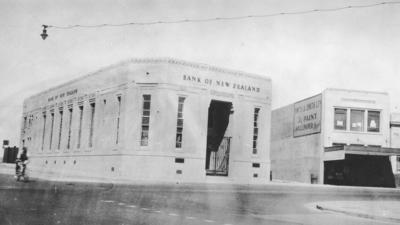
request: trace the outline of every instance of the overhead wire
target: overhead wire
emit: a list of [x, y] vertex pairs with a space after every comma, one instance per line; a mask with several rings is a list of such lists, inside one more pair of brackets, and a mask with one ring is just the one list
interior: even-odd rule
[[265, 14], [259, 14], [239, 16], [223, 17], [217, 17], [198, 19], [189, 19], [169, 20], [164, 20], [145, 22], [132, 22], [116, 24], [109, 24], [109, 23], [90, 25], [79, 25], [81, 24], [63, 26], [49, 25], [41, 25], [47, 28], [63, 29], [84, 28], [94, 28], [109, 27], [132, 26], [136, 25], [139, 26], [166, 24], [191, 23], [200, 23], [216, 21], [222, 21], [239, 20], [248, 19], [263, 18], [280, 16], [291, 15], [299, 15], [315, 13], [327, 12], [331, 12], [345, 10], [361, 8], [368, 8], [386, 5], [400, 4], [400, 1], [386, 1], [382, 2], [360, 5], [349, 5], [340, 7], [312, 9], [308, 10], [298, 11], [284, 12]]

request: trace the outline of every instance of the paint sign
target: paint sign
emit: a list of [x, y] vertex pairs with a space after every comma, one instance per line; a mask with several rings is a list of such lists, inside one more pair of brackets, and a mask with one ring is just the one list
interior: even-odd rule
[[321, 121], [322, 99], [322, 95], [320, 94], [313, 97], [305, 99], [294, 104], [294, 117], [293, 136], [298, 137], [311, 134], [320, 133], [321, 131]]

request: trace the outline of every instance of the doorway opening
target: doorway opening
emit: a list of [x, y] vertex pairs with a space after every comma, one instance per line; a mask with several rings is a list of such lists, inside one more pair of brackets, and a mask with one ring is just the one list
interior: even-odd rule
[[229, 168], [229, 155], [230, 149], [231, 137], [225, 135], [230, 121], [230, 117], [233, 112], [232, 109], [232, 103], [222, 101], [212, 100], [209, 107], [208, 112], [208, 121], [207, 140], [206, 159], [206, 163], [205, 167], [207, 175], [214, 176], [228, 176]]

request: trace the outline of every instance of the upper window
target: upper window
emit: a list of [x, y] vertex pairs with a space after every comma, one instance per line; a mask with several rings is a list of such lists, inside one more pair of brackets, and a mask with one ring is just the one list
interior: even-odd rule
[[334, 129], [337, 130], [351, 131], [364, 132], [380, 132], [380, 111], [376, 110], [371, 110], [340, 108], [334, 108]]
[[252, 145], [253, 150], [253, 154], [257, 154], [258, 150], [257, 152], [258, 133], [258, 121], [260, 108], [254, 108], [254, 112], [253, 125], [253, 147]]
[[185, 97], [179, 97], [178, 100], [178, 105], [177, 122], [176, 139], [176, 148], [181, 148], [182, 146], [183, 125], [183, 119], [184, 121], [183, 114], [183, 109], [184, 105]]
[[94, 128], [94, 124], [95, 108], [95, 103], [91, 103], [90, 106], [90, 124], [89, 129], [90, 127], [89, 133], [90, 131], [89, 136], [89, 147], [93, 147], [93, 140]]
[[379, 132], [380, 130], [380, 112], [378, 111], [368, 111], [368, 125], [367, 127], [369, 132]]
[[350, 130], [353, 131], [364, 131], [364, 117], [365, 111], [363, 110], [351, 110], [350, 113]]
[[347, 119], [347, 109], [339, 109], [335, 108], [334, 123], [334, 128], [338, 130], [346, 130]]
[[150, 111], [151, 99], [151, 95], [143, 95], [143, 103], [142, 114], [141, 139], [140, 145], [143, 146], [148, 146], [149, 133], [150, 117]]

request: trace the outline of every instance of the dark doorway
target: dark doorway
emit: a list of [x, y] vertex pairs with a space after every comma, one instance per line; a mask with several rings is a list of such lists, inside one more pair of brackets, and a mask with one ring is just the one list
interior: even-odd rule
[[206, 163], [205, 167], [207, 176], [208, 175], [228, 176], [229, 160], [230, 143], [231, 137], [226, 137], [225, 134], [229, 124], [229, 118], [231, 114], [232, 110], [232, 102], [227, 102], [212, 100], [209, 107], [208, 114], [208, 123], [207, 140], [206, 159]]
[[324, 162], [324, 184], [342, 185], [361, 186], [386, 187], [395, 187], [394, 177], [390, 161], [389, 156], [364, 155], [346, 154], [346, 155], [344, 160], [328, 161]]

